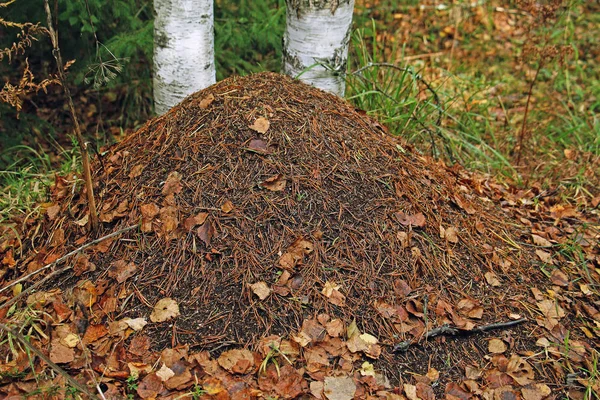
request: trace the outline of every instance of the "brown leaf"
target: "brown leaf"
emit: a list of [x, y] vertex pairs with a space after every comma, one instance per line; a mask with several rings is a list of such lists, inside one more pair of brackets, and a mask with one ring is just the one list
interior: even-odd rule
[[462, 388], [456, 383], [452, 382], [447, 383], [445, 388], [446, 400], [470, 400], [473, 396]]
[[270, 295], [271, 291], [271, 290], [268, 286], [264, 281], [260, 281], [249, 285], [252, 290], [260, 299], [260, 300], [264, 300]]
[[52, 341], [51, 346], [50, 354], [49, 356], [51, 361], [58, 364], [67, 363], [71, 363], [74, 359], [75, 353], [73, 349], [61, 344], [60, 340], [61, 339], [57, 338]]
[[51, 206], [46, 209], [46, 213], [48, 216], [50, 220], [52, 220], [56, 219], [57, 216], [60, 211], [60, 205], [54, 205], [52, 206]]
[[[444, 230], [444, 235], [441, 237], [444, 238], [449, 242], [454, 244], [458, 243], [459, 239], [458, 237], [458, 233], [455, 227], [450, 226]], [[439, 228], [443, 229], [442, 227]]]
[[176, 317], [180, 315], [179, 307], [177, 303], [173, 299], [169, 298], [164, 298], [159, 300], [154, 307], [153, 311], [150, 316], [150, 320], [153, 322], [163, 322], [171, 319]]
[[524, 400], [542, 400], [547, 397], [551, 395], [551, 390], [546, 384], [540, 383], [532, 383], [527, 385], [520, 390]]
[[262, 187], [271, 191], [282, 191], [285, 189], [287, 181], [282, 174], [278, 174], [267, 179], [261, 183]]
[[339, 290], [340, 286], [331, 281], [327, 281], [324, 286], [322, 293], [327, 297], [329, 302], [335, 305], [340, 306], [345, 306], [345, 297]]
[[201, 212], [197, 214], [197, 215], [186, 218], [183, 223], [184, 227], [187, 231], [191, 231], [195, 226], [204, 224], [209, 214], [205, 212]]
[[540, 259], [543, 262], [550, 265], [554, 264], [553, 260], [552, 259], [552, 255], [548, 252], [544, 251], [540, 249], [537, 249], [535, 252], [536, 254]]
[[507, 374], [511, 376], [519, 385], [524, 386], [530, 384], [534, 377], [534, 373], [533, 369], [529, 363], [519, 356], [514, 353], [509, 360], [506, 369]]
[[270, 126], [270, 121], [263, 117], [258, 117], [253, 124], [249, 126], [252, 129], [260, 133], [266, 133]]
[[111, 267], [108, 272], [108, 275], [113, 278], [119, 283], [122, 283], [129, 278], [134, 275], [138, 267], [132, 262], [127, 263], [125, 260], [119, 260], [114, 262], [113, 262]]
[[228, 200], [221, 205], [221, 210], [226, 214], [231, 212], [234, 208], [234, 206], [232, 202]]
[[324, 382], [323, 394], [325, 395], [328, 400], [352, 400], [354, 396], [357, 389], [356, 385], [352, 377], [325, 377]]
[[476, 211], [472, 205], [465, 200], [459, 195], [455, 195], [454, 198], [455, 204], [457, 205], [466, 212], [468, 213], [466, 214], [472, 215], [476, 213]]
[[559, 269], [555, 269], [552, 273], [550, 278], [553, 284], [560, 286], [565, 287], [569, 285], [570, 281], [568, 277], [563, 271]]
[[142, 215], [142, 219], [141, 230], [144, 232], [150, 232], [153, 230], [152, 225], [152, 220], [158, 215], [160, 211], [159, 207], [156, 204], [151, 203], [147, 204], [140, 205], [140, 211]]
[[157, 398], [159, 394], [164, 390], [163, 382], [160, 377], [157, 376], [156, 373], [152, 373], [145, 376], [138, 385], [136, 392], [142, 399], [152, 398], [151, 399]]
[[251, 140], [248, 146], [248, 150], [257, 153], [264, 154], [268, 153], [268, 147], [267, 143], [263, 140], [259, 138], [257, 138]]
[[132, 168], [128, 176], [132, 179], [140, 176], [141, 175], [145, 165], [139, 164]]
[[532, 236], [533, 243], [538, 246], [545, 247], [552, 247], [552, 243], [546, 239], [538, 235], [534, 234], [530, 235]]
[[206, 109], [212, 104], [215, 99], [214, 95], [211, 93], [210, 93], [200, 101], [200, 108], [202, 109]]
[[174, 194], [180, 193], [182, 189], [181, 180], [181, 175], [176, 171], [169, 173], [169, 174], [162, 190], [162, 194], [166, 196]]
[[489, 271], [485, 273], [484, 276], [488, 284], [494, 287], [499, 287], [502, 285], [495, 273]]
[[278, 398], [287, 399], [292, 399], [297, 398], [307, 391], [308, 384], [296, 370], [294, 367], [288, 364], [279, 369], [275, 368], [275, 365], [270, 364], [265, 373], [260, 375], [258, 379], [258, 384], [260, 389], [265, 392], [270, 392], [276, 394]]
[[507, 348], [506, 344], [502, 340], [495, 338], [494, 338], [489, 341], [488, 346], [488, 351], [493, 354], [500, 354], [504, 353], [507, 349]]
[[213, 237], [215, 233], [215, 230], [213, 226], [210, 221], [211, 220], [206, 220], [205, 223], [200, 226], [197, 230], [197, 234], [200, 239], [204, 242], [207, 247], [209, 247]]
[[287, 252], [282, 255], [279, 261], [280, 266], [285, 269], [292, 269], [302, 262], [303, 257], [313, 252], [314, 247], [312, 243], [302, 238], [301, 238], [292, 243], [288, 248]]
[[398, 221], [404, 226], [423, 227], [426, 225], [426, 220], [424, 214], [420, 212], [416, 214], [412, 215], [407, 214], [401, 211], [397, 211], [394, 215]]
[[254, 355], [251, 351], [244, 349], [235, 349], [223, 352], [217, 360], [221, 367], [230, 372], [238, 374], [246, 374], [252, 372], [255, 368], [255, 360]]

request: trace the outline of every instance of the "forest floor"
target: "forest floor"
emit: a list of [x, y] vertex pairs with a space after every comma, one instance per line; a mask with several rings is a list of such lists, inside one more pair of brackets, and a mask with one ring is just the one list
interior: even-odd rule
[[[400, 9], [382, 0], [373, 11], [364, 8], [359, 18], [375, 17], [375, 25], [356, 37], [353, 58], [364, 64], [406, 60], [421, 74], [380, 67], [370, 79], [375, 97], [364, 96], [369, 83], [350, 77], [349, 98], [379, 122], [326, 94], [268, 75], [224, 81], [136, 131], [112, 122], [121, 111], [108, 93], [79, 92], [76, 98], [86, 129], [113, 136], [117, 144], [93, 164], [103, 227], [93, 235], [85, 229], [88, 215], [71, 162], [65, 167], [42, 202], [31, 189], [47, 178], [21, 183], [29, 189], [14, 192], [16, 180], [6, 183], [0, 248], [0, 323], [12, 329], [1, 333], [0, 393], [8, 398], [51, 397], [146, 398], [411, 398], [596, 398], [600, 388], [599, 362], [600, 310], [599, 137], [596, 119], [598, 71], [589, 70], [600, 57], [587, 34], [589, 20], [575, 7], [558, 35], [549, 35], [581, 47], [577, 64], [537, 64], [517, 63], [516, 47], [528, 41], [543, 47], [527, 28], [535, 13], [496, 5], [410, 6]], [[66, 148], [70, 123], [56, 91], [36, 113], [60, 131], [59, 145]], [[50, 165], [64, 165], [64, 154], [54, 154], [41, 134], [26, 145], [46, 148]], [[396, 101], [389, 103], [391, 83], [409, 79], [408, 91], [396, 90]], [[397, 141], [385, 137], [390, 132], [403, 138]], [[443, 107], [442, 118], [429, 117]], [[402, 50], [395, 43], [412, 43]]]

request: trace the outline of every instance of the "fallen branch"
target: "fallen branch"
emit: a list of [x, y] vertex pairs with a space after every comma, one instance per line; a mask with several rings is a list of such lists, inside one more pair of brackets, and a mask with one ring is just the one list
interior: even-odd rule
[[[81, 246], [50, 263], [45, 265], [41, 268], [26, 275], [8, 284], [0, 290], [0, 294], [19, 283], [23, 282], [45, 270], [59, 264], [71, 256], [81, 252], [86, 249], [105, 240], [137, 228], [137, 225], [132, 225], [125, 228], [120, 229], [100, 238], [94, 240]], [[51, 273], [29, 287], [11, 299], [6, 301], [0, 308], [4, 308], [13, 304], [27, 293], [40, 286], [45, 282], [54, 276], [60, 274], [69, 269], [73, 268], [72, 264]]]
[[59, 374], [64, 377], [67, 382], [73, 387], [93, 399], [98, 399], [98, 397], [85, 386], [73, 378], [68, 373], [55, 363], [50, 360], [43, 352], [31, 344], [23, 335], [4, 324], [0, 323], [0, 328], [16, 338], [20, 342], [43, 361], [52, 369]]
[[[498, 323], [494, 323], [473, 328], [474, 329], [468, 330], [462, 329], [448, 325], [442, 325], [441, 327], [435, 328], [425, 333], [422, 337], [426, 340], [439, 336], [466, 336], [478, 333], [486, 332], [491, 330], [506, 329], [520, 324], [526, 321], [526, 318], [518, 319], [519, 320]], [[420, 340], [415, 341], [407, 340], [394, 345], [392, 352], [404, 352], [412, 345], [419, 344]]]

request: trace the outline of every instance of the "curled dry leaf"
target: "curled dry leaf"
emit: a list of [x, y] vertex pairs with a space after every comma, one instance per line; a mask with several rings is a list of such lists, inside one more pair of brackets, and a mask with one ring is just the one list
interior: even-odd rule
[[148, 323], [145, 318], [141, 317], [133, 319], [129, 318], [124, 318], [122, 321], [126, 323], [129, 327], [135, 331], [139, 331], [143, 329], [147, 324]]
[[304, 257], [312, 252], [314, 248], [312, 243], [302, 238], [297, 240], [288, 248], [287, 252], [282, 255], [279, 261], [280, 266], [285, 269], [292, 269], [302, 262]]
[[458, 233], [456, 228], [452, 226], [445, 228], [444, 227], [440, 225], [440, 236], [442, 239], [446, 239], [449, 243], [453, 243], [454, 244], [458, 243], [459, 238], [458, 237]]
[[419, 213], [413, 215], [407, 214], [401, 211], [397, 211], [394, 215], [398, 221], [404, 226], [423, 227], [426, 225], [426, 219], [423, 213], [419, 212]]
[[287, 181], [283, 175], [279, 174], [268, 178], [261, 183], [260, 186], [268, 190], [273, 191], [282, 191], [285, 189]]
[[253, 124], [249, 126], [252, 129], [260, 133], [266, 133], [270, 126], [270, 121], [263, 117], [258, 117]]
[[536, 254], [543, 263], [550, 264], [550, 265], [554, 264], [553, 262], [551, 253], [539, 249], [535, 251]]
[[200, 108], [202, 109], [206, 109], [212, 104], [215, 99], [214, 95], [211, 93], [210, 93], [200, 101]]
[[340, 306], [345, 305], [345, 297], [339, 290], [340, 286], [331, 281], [327, 281], [324, 286], [322, 293], [327, 297], [329, 302], [335, 305]]
[[271, 291], [271, 290], [268, 286], [264, 281], [260, 281], [249, 285], [253, 292], [258, 296], [260, 300], [264, 300], [270, 295]]
[[208, 213], [204, 212], [200, 212], [194, 216], [189, 217], [185, 219], [183, 224], [184, 228], [188, 231], [191, 231], [195, 226], [204, 224], [208, 216]]
[[153, 322], [163, 322], [171, 319], [176, 317], [180, 315], [179, 307], [177, 303], [173, 299], [169, 298], [164, 298], [159, 300], [155, 306], [153, 311], [150, 316], [150, 320]]

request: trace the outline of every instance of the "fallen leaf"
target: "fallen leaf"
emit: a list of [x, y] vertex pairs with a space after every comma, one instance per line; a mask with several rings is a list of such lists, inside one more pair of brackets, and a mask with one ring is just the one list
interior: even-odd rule
[[518, 355], [514, 354], [510, 358], [506, 367], [506, 371], [508, 375], [512, 377], [519, 385], [524, 386], [529, 384], [534, 378], [534, 372], [530, 364]]
[[550, 388], [546, 384], [540, 383], [532, 383], [527, 385], [520, 390], [524, 400], [541, 400], [547, 397], [552, 393]]
[[52, 206], [51, 206], [46, 209], [46, 213], [48, 216], [50, 220], [55, 220], [60, 210], [60, 205], [54, 205]]
[[231, 201], [227, 200], [221, 206], [221, 210], [226, 214], [231, 212], [234, 208], [233, 204]]
[[340, 306], [345, 305], [345, 297], [339, 290], [340, 286], [331, 281], [327, 281], [324, 286], [322, 293], [327, 297], [329, 302], [335, 305]]
[[271, 290], [268, 286], [264, 281], [260, 281], [249, 285], [254, 293], [255, 294], [261, 299], [259, 300], [264, 300], [270, 295], [271, 291]]
[[285, 189], [287, 181], [282, 174], [278, 174], [278, 175], [273, 176], [265, 180], [260, 184], [262, 187], [271, 191], [282, 191]]
[[143, 399], [152, 399], [157, 397], [164, 389], [163, 382], [160, 377], [157, 376], [156, 373], [150, 373], [143, 378], [139, 383], [136, 391], [139, 396]]
[[182, 189], [181, 180], [181, 175], [176, 171], [169, 173], [169, 174], [162, 190], [162, 194], [166, 196], [174, 194], [180, 193]]
[[175, 373], [169, 367], [168, 368], [164, 362], [161, 367], [156, 373], [157, 376], [164, 382], [166, 381], [175, 375]]
[[456, 229], [456, 228], [451, 226], [447, 228], [443, 228], [440, 224], [440, 236], [443, 240], [444, 238], [449, 242], [455, 244], [459, 242], [458, 233]]
[[411, 384], [404, 384], [403, 386], [404, 392], [409, 400], [422, 400], [417, 397], [416, 389], [416, 386]]
[[270, 121], [263, 117], [258, 117], [253, 124], [249, 126], [252, 129], [260, 133], [266, 133], [270, 126]]
[[308, 254], [312, 253], [314, 247], [312, 243], [304, 239], [300, 238], [290, 245], [285, 253], [281, 257], [279, 260], [279, 264], [282, 268], [287, 269], [292, 269], [302, 262], [303, 258]]
[[189, 217], [185, 219], [183, 224], [184, 228], [188, 231], [191, 231], [195, 226], [204, 224], [208, 216], [208, 213], [204, 212], [200, 212], [194, 216]]
[[553, 262], [551, 253], [539, 249], [535, 251], [536, 255], [540, 258], [541, 261], [547, 264], [554, 264]]
[[488, 284], [494, 287], [500, 287], [501, 285], [501, 283], [495, 273], [489, 271], [485, 273], [484, 276]]
[[200, 101], [200, 108], [203, 109], [207, 109], [212, 103], [215, 99], [214, 95], [211, 93], [210, 93]]
[[244, 349], [235, 349], [223, 352], [217, 360], [218, 364], [227, 371], [238, 374], [246, 374], [252, 372], [255, 368], [255, 362], [254, 355], [251, 351]]
[[423, 227], [426, 225], [426, 220], [424, 214], [420, 212], [413, 215], [407, 214], [401, 211], [397, 211], [394, 215], [398, 221], [404, 226]]
[[564, 287], [568, 286], [570, 281], [568, 277], [563, 271], [559, 269], [555, 269], [552, 273], [550, 278], [553, 284]]
[[495, 338], [494, 338], [489, 341], [488, 346], [488, 351], [493, 354], [500, 354], [504, 353], [507, 349], [507, 348], [506, 344], [502, 340]]
[[51, 345], [50, 356], [49, 354], [50, 360], [57, 364], [68, 363], [73, 362], [75, 354], [73, 349], [62, 344], [61, 343], [59, 338], [57, 338], [52, 341]]
[[124, 318], [122, 321], [126, 323], [129, 327], [135, 331], [139, 331], [143, 329], [147, 324], [148, 323], [145, 318], [141, 317], [133, 319], [129, 318]]
[[532, 234], [533, 243], [538, 246], [545, 247], [551, 247], [552, 245], [552, 243], [546, 239], [538, 235], [534, 234]]
[[145, 165], [139, 164], [132, 168], [129, 174], [129, 178], [133, 179], [134, 178], [138, 177], [141, 175]]
[[108, 273], [109, 276], [115, 279], [118, 283], [122, 283], [129, 278], [134, 275], [138, 267], [132, 262], [127, 263], [125, 260], [119, 260], [112, 263]]
[[352, 400], [354, 397], [357, 388], [352, 377], [325, 377], [324, 382], [323, 394], [330, 400]]
[[268, 147], [267, 143], [263, 140], [258, 138], [251, 140], [248, 146], [248, 150], [254, 152], [263, 154], [268, 153]]
[[197, 230], [197, 234], [200, 239], [204, 242], [207, 247], [209, 247], [213, 237], [215, 233], [215, 230], [213, 226], [210, 221], [211, 220], [206, 220]]
[[150, 316], [150, 320], [153, 322], [163, 322], [171, 319], [176, 317], [180, 315], [179, 307], [177, 303], [173, 299], [169, 298], [163, 298], [157, 302], [155, 306], [153, 311]]

